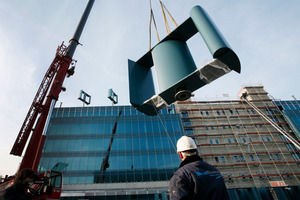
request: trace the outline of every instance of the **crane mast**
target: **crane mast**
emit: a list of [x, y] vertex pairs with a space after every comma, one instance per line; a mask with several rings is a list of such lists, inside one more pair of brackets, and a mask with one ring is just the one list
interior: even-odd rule
[[45, 132], [46, 123], [51, 115], [51, 111], [59, 97], [60, 93], [63, 89], [62, 85], [66, 76], [74, 73], [70, 67], [74, 53], [79, 42], [80, 37], [89, 15], [95, 0], [89, 0], [77, 27], [77, 28], [67, 47], [62, 43], [58, 48], [56, 52], [55, 57], [44, 77], [37, 92], [15, 142], [10, 153], [11, 155], [21, 156], [32, 130], [32, 135], [20, 166], [19, 170], [26, 168], [30, 168], [37, 172], [37, 170], [44, 143], [46, 137]]

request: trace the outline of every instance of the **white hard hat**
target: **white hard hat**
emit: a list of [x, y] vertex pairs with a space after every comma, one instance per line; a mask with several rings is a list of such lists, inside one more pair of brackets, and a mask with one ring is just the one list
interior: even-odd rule
[[197, 149], [197, 147], [193, 139], [187, 136], [182, 136], [177, 142], [177, 152], [187, 151], [188, 150]]

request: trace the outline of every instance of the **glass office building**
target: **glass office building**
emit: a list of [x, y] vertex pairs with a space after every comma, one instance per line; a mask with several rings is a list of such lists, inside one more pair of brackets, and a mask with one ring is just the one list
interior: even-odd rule
[[[165, 181], [169, 180], [173, 172], [177, 170], [180, 162], [175, 150], [176, 142], [184, 133], [180, 115], [176, 114], [173, 106], [164, 109], [160, 111], [160, 115], [154, 116], [147, 116], [141, 113], [130, 106], [109, 106], [107, 107], [83, 107], [55, 108], [52, 114], [42, 155], [39, 167], [39, 171], [50, 170], [57, 163], [65, 163], [68, 165], [64, 173], [64, 184], [116, 183], [154, 181]], [[109, 155], [109, 167], [105, 170], [101, 170], [103, 159]], [[116, 133], [112, 134], [113, 129], [116, 122]], [[121, 114], [118, 118], [118, 116], [121, 110]], [[111, 143], [111, 149], [109, 149]]]
[[291, 101], [274, 101], [274, 102], [280, 109], [287, 122], [289, 123], [299, 141], [300, 139], [300, 118], [299, 120], [300, 112], [300, 101], [298, 100], [295, 100]]

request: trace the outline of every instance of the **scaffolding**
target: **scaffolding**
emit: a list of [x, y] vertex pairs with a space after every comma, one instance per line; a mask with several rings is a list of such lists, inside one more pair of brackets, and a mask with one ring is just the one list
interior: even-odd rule
[[286, 133], [290, 130], [289, 124], [285, 121], [277, 106], [273, 104], [267, 93], [261, 85], [257, 87], [245, 87], [243, 92], [247, 91], [249, 100], [231, 100], [199, 101], [191, 100], [177, 103], [177, 111], [181, 114], [186, 134], [196, 140], [201, 157], [207, 162], [217, 167], [223, 175], [228, 188], [254, 187], [258, 188], [265, 187], [270, 187], [272, 181], [279, 181], [287, 185], [299, 185], [300, 170], [299, 165], [300, 161], [298, 156], [299, 152], [297, 145], [297, 141], [289, 134], [287, 135], [293, 138], [290, 141], [282, 131]]

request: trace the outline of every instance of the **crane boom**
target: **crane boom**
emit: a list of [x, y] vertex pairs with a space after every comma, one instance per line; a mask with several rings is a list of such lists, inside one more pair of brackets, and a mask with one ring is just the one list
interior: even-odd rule
[[17, 156], [21, 156], [31, 132], [33, 132], [19, 169], [30, 168], [36, 171], [38, 166], [42, 150], [46, 136], [44, 131], [46, 123], [51, 115], [51, 111], [58, 99], [59, 95], [62, 90], [62, 86], [66, 75], [71, 74], [69, 68], [74, 54], [84, 27], [95, 0], [89, 0], [77, 27], [72, 39], [70, 41], [68, 46], [66, 46], [62, 43], [58, 48], [56, 52], [55, 57], [44, 77], [37, 92], [15, 142], [10, 153]]
[[66, 53], [66, 46], [62, 43], [57, 49], [55, 57], [53, 61], [47, 71], [43, 79], [37, 92], [30, 108], [25, 119], [15, 142], [10, 153], [10, 154], [18, 156], [21, 156], [33, 126], [35, 121], [36, 121], [38, 114], [42, 112], [43, 108], [43, 103], [48, 90], [59, 67], [61, 62], [61, 60]]

